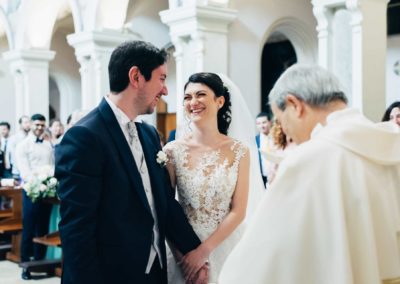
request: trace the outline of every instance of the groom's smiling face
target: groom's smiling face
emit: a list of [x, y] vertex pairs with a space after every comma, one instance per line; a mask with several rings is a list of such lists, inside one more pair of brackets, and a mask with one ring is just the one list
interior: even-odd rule
[[166, 85], [167, 71], [167, 67], [165, 63], [156, 68], [152, 72], [151, 77], [147, 82], [143, 75], [139, 74], [138, 79], [139, 89], [140, 87], [139, 94], [139, 99], [138, 103], [140, 104], [141, 114], [149, 114], [153, 113], [156, 106], [161, 97], [168, 94], [168, 90]]

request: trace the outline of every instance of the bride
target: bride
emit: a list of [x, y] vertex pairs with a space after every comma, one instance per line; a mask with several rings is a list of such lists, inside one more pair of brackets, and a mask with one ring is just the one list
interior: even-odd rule
[[[249, 148], [240, 141], [227, 136], [231, 120], [231, 95], [219, 76], [213, 73], [198, 73], [191, 75], [184, 88], [184, 110], [189, 122], [189, 131], [179, 139], [166, 145], [164, 149], [169, 158], [167, 168], [170, 174], [173, 188], [177, 187], [179, 200], [190, 223], [202, 242], [198, 248], [184, 256], [172, 247], [176, 262], [169, 260], [169, 283], [185, 283], [185, 279], [192, 281], [199, 270], [206, 263], [209, 267], [209, 283], [216, 283], [223, 264], [225, 260], [242, 235], [242, 228], [241, 224], [245, 217], [249, 191], [249, 181], [250, 153]], [[176, 263], [180, 264], [180, 270], [176, 268]]]

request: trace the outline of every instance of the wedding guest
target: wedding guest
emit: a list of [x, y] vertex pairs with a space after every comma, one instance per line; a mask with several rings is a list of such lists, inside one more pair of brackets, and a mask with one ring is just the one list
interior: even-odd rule
[[5, 178], [12, 178], [12, 171], [10, 145], [9, 140], [10, 142], [10, 125], [7, 121], [4, 121], [0, 122], [0, 150], [3, 154], [3, 170], [2, 177]]
[[62, 123], [59, 119], [54, 119], [50, 124], [50, 128], [49, 128], [51, 135], [51, 143], [53, 146], [57, 145], [60, 141], [60, 139], [64, 133], [64, 127]]
[[[31, 118], [31, 131], [25, 139], [17, 145], [16, 152], [17, 163], [20, 171], [21, 178], [25, 183], [31, 181], [41, 170], [45, 166], [50, 166], [54, 167], [53, 149], [50, 142], [43, 139], [43, 135], [46, 128], [46, 120], [44, 116], [40, 114], [34, 114]], [[21, 245], [21, 262], [33, 260], [40, 260], [44, 258], [46, 253], [46, 246], [32, 242], [34, 237], [41, 237], [48, 233], [49, 221], [52, 205], [38, 200], [34, 203], [29, 197], [24, 189], [22, 202], [23, 206], [23, 214], [22, 219], [23, 227]], [[24, 279], [31, 279], [30, 270], [23, 269], [21, 277]]]
[[257, 115], [256, 120], [256, 126], [259, 133], [255, 136], [257, 146], [259, 151], [259, 161], [261, 174], [263, 179], [264, 184], [266, 186], [268, 173], [271, 167], [270, 162], [265, 159], [265, 158], [261, 153], [261, 151], [268, 151], [269, 146], [271, 143], [270, 139], [268, 135], [272, 124], [271, 121], [271, 115], [265, 112], [262, 112]]
[[398, 125], [400, 128], [400, 101], [395, 101], [388, 107], [383, 116], [382, 121], [391, 121]]
[[19, 127], [18, 131], [13, 135], [10, 138], [10, 143], [9, 141], [10, 147], [10, 157], [12, 168], [12, 174], [14, 178], [14, 179], [19, 180], [19, 172], [17, 163], [16, 158], [16, 149], [17, 145], [27, 137], [29, 132], [30, 132], [30, 124], [31, 124], [29, 116], [24, 115], [20, 117], [18, 121]]

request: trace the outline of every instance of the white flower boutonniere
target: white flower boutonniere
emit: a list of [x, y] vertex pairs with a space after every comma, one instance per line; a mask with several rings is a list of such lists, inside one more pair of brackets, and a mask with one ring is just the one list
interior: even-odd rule
[[165, 167], [168, 161], [168, 157], [166, 153], [162, 151], [159, 151], [157, 154], [157, 158], [156, 160], [158, 164], [162, 167]]

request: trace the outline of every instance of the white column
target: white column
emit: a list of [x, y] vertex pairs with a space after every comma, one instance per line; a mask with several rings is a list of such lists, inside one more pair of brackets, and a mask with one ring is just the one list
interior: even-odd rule
[[9, 63], [14, 79], [15, 84], [16, 110], [16, 115], [17, 119], [23, 115], [27, 115], [29, 116], [35, 113], [43, 114], [48, 121], [49, 117], [49, 62], [55, 57], [55, 52], [48, 50], [32, 50], [14, 50], [8, 51], [3, 54], [4, 59]]
[[332, 30], [332, 21], [333, 11], [329, 8], [322, 4], [321, 1], [313, 0], [313, 13], [317, 20], [317, 27], [316, 27], [318, 34], [318, 61], [321, 66], [327, 69], [331, 70], [332, 66], [333, 42], [332, 44], [333, 39]]
[[183, 122], [182, 103], [183, 99], [183, 87], [189, 75], [198, 72], [204, 71], [228, 74], [228, 40], [227, 36], [230, 23], [237, 17], [237, 11], [227, 8], [228, 1], [224, 0], [193, 0], [189, 1], [169, 0], [170, 9], [160, 12], [161, 21], [170, 27], [170, 35], [176, 51], [174, 55], [176, 61], [177, 115], [177, 124], [181, 125]]
[[351, 13], [352, 43], [352, 72], [353, 76], [352, 91], [352, 102], [353, 106], [361, 109], [366, 116], [375, 121], [379, 121], [385, 109], [386, 81], [385, 83], [386, 67], [387, 34], [386, 27], [386, 17], [388, 0], [346, 0], [346, 6]]
[[100, 102], [101, 98], [109, 92], [109, 88], [108, 65], [112, 52], [117, 46], [123, 42], [134, 39], [131, 35], [122, 33], [118, 31], [104, 30], [106, 31], [93, 31], [76, 33], [67, 36], [68, 43], [75, 48], [75, 52], [77, 59], [81, 66], [80, 71], [82, 83], [82, 93], [81, 95], [82, 109], [91, 109], [96, 106]]
[[[335, 73], [340, 78], [342, 78], [342, 83], [347, 91], [351, 106], [360, 109], [367, 117], [378, 122], [385, 108], [386, 43], [387, 39], [386, 30], [386, 13], [388, 0], [312, 0], [313, 7], [313, 11], [318, 23], [317, 29], [319, 41], [319, 64]], [[345, 29], [333, 31], [334, 21], [338, 21], [339, 17], [335, 17], [339, 11], [344, 11], [350, 14], [351, 19], [349, 23], [343, 21], [341, 27]], [[351, 68], [351, 72], [344, 74], [340, 70], [347, 70]], [[342, 61], [348, 57], [351, 62]], [[351, 35], [347, 41], [345, 34]], [[339, 49], [340, 45], [348, 48]], [[351, 52], [351, 57], [346, 54]]]

